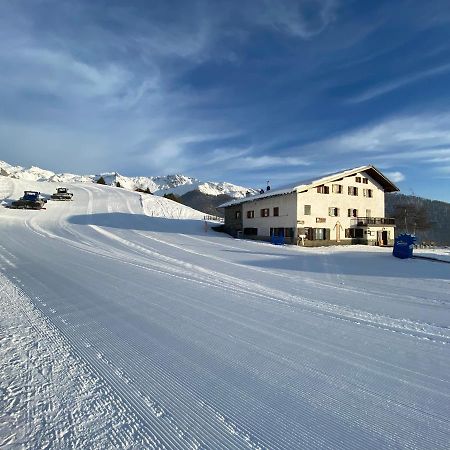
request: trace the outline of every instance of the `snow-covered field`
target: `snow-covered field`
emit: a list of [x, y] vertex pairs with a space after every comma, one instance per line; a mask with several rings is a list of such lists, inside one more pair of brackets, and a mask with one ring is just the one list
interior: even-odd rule
[[[392, 257], [390, 249], [361, 247], [302, 249], [236, 240], [204, 228], [203, 215], [162, 198], [94, 184], [73, 184], [74, 202], [48, 202], [46, 211], [0, 210], [0, 448], [88, 448], [243, 449], [368, 448], [449, 449], [450, 436], [450, 264], [421, 260], [400, 260]], [[50, 195], [58, 185], [0, 177], [0, 200], [18, 198], [23, 190], [34, 188]]]

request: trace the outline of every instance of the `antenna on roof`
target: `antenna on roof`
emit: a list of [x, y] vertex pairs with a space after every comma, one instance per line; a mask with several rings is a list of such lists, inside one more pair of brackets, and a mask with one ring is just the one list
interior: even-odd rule
[[266, 191], [270, 191], [271, 187], [270, 189], [270, 183], [269, 185], [270, 181], [268, 180], [267, 180], [267, 186]]

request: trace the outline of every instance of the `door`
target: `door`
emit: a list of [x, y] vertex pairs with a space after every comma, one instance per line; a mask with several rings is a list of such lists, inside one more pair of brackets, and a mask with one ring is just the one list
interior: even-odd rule
[[377, 231], [377, 244], [381, 246], [385, 246], [388, 245], [388, 231], [382, 230], [384, 231]]
[[336, 227], [336, 241], [339, 242], [340, 242], [340, 238], [341, 226], [339, 222], [337, 222]]
[[334, 227], [336, 231], [336, 242], [340, 242], [340, 237], [341, 229], [343, 229], [339, 221], [337, 221]]
[[377, 245], [381, 246], [382, 244], [383, 246], [382, 241], [382, 231], [377, 231]]

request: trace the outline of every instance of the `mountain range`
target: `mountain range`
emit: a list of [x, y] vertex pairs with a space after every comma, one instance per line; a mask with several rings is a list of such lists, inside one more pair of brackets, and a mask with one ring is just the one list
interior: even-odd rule
[[104, 173], [93, 175], [79, 175], [68, 173], [57, 173], [34, 166], [27, 168], [19, 166], [13, 166], [3, 161], [0, 161], [0, 174], [25, 180], [36, 181], [46, 181], [62, 183], [83, 182], [97, 182], [101, 177], [107, 185], [118, 186], [130, 190], [142, 189], [143, 190], [150, 190], [151, 193], [162, 196], [170, 193], [180, 197], [191, 191], [198, 191], [203, 194], [214, 197], [220, 196], [224, 195], [231, 198], [240, 198], [245, 196], [247, 192], [258, 193], [255, 189], [235, 185], [230, 183], [224, 182], [201, 181], [195, 178], [179, 174], [163, 176], [137, 177], [129, 177], [121, 175], [116, 172]]

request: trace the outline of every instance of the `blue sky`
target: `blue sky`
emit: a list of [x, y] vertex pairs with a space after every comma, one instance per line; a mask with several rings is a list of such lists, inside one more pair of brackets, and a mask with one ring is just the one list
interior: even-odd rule
[[395, 181], [403, 192], [450, 202], [450, 3], [446, 1], [401, 1], [287, 0], [219, 1], [16, 0], [0, 2], [0, 158], [12, 164], [40, 166], [57, 172], [92, 173], [115, 170], [125, 175], [162, 175], [178, 172], [205, 180], [226, 181], [250, 187], [262, 187], [268, 179], [274, 187], [296, 180], [365, 164], [374, 164]]

